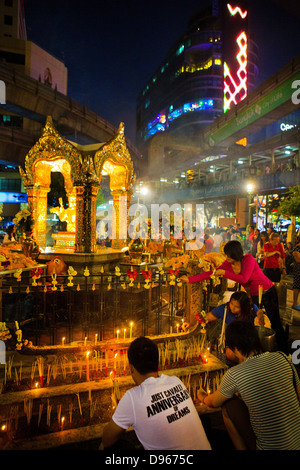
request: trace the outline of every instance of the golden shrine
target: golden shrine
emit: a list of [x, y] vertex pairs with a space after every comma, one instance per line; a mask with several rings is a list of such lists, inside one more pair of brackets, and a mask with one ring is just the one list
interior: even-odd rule
[[35, 222], [33, 234], [42, 250], [46, 247], [47, 216], [47, 195], [50, 190], [51, 178], [51, 172], [60, 172], [64, 178], [64, 185], [68, 201], [68, 208], [64, 209], [60, 201], [59, 208], [50, 210], [57, 213], [59, 219], [67, 221], [67, 232], [64, 232], [64, 237], [73, 241], [72, 246], [75, 253], [96, 253], [96, 199], [103, 175], [110, 175], [110, 188], [113, 198], [114, 217], [112, 222], [114, 235], [111, 246], [115, 249], [121, 249], [127, 242], [127, 232], [120, 234], [120, 220], [124, 220], [124, 214], [120, 214], [120, 201], [126, 201], [126, 207], [129, 206], [135, 179], [135, 174], [131, 158], [127, 148], [124, 133], [124, 123], [120, 124], [117, 134], [108, 142], [82, 146], [66, 139], [58, 133], [53, 124], [52, 118], [48, 116], [41, 136], [25, 157], [25, 168], [20, 167], [20, 172], [25, 190], [28, 196], [28, 205], [33, 215]]

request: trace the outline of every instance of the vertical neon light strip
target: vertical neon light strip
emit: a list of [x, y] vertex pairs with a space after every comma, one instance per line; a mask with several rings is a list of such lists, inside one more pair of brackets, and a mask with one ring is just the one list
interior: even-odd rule
[[[247, 96], [247, 36], [245, 31], [242, 31], [236, 39], [236, 41], [239, 47], [239, 51], [236, 57], [239, 67], [236, 74], [238, 78], [235, 80], [226, 62], [224, 62], [224, 113], [226, 113], [229, 109]], [[235, 16], [238, 12], [243, 20], [247, 15], [247, 11], [242, 12], [238, 6], [234, 8], [229, 4], [226, 5], [231, 15]]]
[[243, 13], [242, 10], [241, 11], [240, 7], [233, 7], [229, 4], [227, 4], [227, 7], [231, 15], [231, 16], [235, 16], [238, 12], [243, 20], [244, 19], [245, 19], [247, 15], [247, 11], [245, 10]]

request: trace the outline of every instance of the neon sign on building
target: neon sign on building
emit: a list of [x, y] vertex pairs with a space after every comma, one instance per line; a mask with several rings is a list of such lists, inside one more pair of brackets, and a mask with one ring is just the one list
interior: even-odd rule
[[[226, 14], [230, 16], [231, 19], [225, 18], [225, 20], [228, 24], [228, 28], [235, 33], [235, 42], [237, 46], [237, 53], [234, 59], [227, 54], [224, 60], [224, 113], [247, 96], [247, 39], [246, 24], [242, 24], [245, 22], [247, 15], [247, 10], [243, 9], [239, 6], [234, 6], [228, 3]], [[231, 44], [231, 51], [233, 48], [233, 44]], [[233, 39], [231, 34], [231, 39]]]
[[154, 135], [158, 132], [165, 131], [170, 123], [182, 115], [188, 113], [196, 111], [200, 111], [213, 109], [213, 99], [205, 99], [194, 102], [189, 102], [184, 104], [180, 107], [174, 110], [172, 105], [169, 109], [168, 114], [164, 111], [159, 113], [154, 120], [148, 123], [145, 138], [148, 138]]

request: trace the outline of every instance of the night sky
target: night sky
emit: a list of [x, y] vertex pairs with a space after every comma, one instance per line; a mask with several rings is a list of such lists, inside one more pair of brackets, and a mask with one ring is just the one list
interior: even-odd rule
[[[155, 70], [163, 61], [171, 45], [185, 30], [190, 16], [206, 4], [206, 0], [125, 0], [121, 2], [113, 0], [87, 0], [83, 1], [57, 0], [24, 0], [25, 14], [28, 39], [63, 61], [68, 69], [68, 96], [91, 109], [117, 127], [122, 120], [125, 124], [125, 135], [135, 143], [135, 114], [137, 97]], [[249, 13], [250, 26], [260, 50], [260, 73], [258, 85], [300, 52], [300, 0], [248, 0], [251, 9]]]

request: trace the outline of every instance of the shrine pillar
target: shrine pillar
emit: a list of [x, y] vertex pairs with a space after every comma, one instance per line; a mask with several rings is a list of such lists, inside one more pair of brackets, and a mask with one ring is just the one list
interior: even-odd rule
[[99, 186], [88, 182], [82, 186], [75, 186], [76, 194], [76, 219], [75, 242], [75, 252], [80, 253], [92, 253], [96, 251], [96, 202]]
[[46, 246], [47, 217], [47, 195], [50, 190], [49, 187], [34, 186], [26, 187], [28, 197], [28, 206], [30, 211], [32, 211], [32, 215], [35, 222], [33, 228], [33, 235], [36, 241], [40, 247], [45, 248]]
[[131, 198], [131, 194], [129, 193], [114, 191], [116, 192], [112, 192], [113, 196], [113, 206], [112, 229], [112, 248], [120, 250], [127, 245], [128, 237], [128, 212]]

